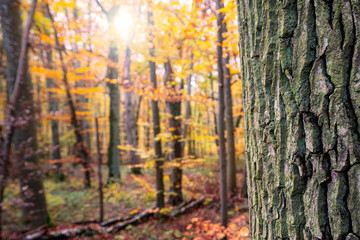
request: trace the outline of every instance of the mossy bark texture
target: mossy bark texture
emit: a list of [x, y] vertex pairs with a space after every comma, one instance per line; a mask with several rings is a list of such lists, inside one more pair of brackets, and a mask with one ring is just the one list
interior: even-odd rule
[[358, 0], [238, 0], [240, 43], [240, 50], [245, 108], [246, 138], [246, 149], [250, 216], [252, 239], [360, 239], [360, 137], [360, 5]]

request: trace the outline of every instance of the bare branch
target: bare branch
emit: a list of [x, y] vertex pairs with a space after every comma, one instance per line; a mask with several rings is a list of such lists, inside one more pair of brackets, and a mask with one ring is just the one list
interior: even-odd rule
[[20, 86], [25, 73], [24, 71], [26, 63], [27, 55], [28, 51], [29, 37], [30, 30], [32, 25], [36, 6], [37, 0], [33, 0], [28, 15], [28, 17], [25, 29], [24, 29], [22, 41], [21, 45], [20, 60], [18, 65], [16, 78], [15, 85], [10, 101], [10, 106], [13, 107], [20, 92]]
[[97, 4], [101, 9], [103, 13], [107, 16], [108, 16], [108, 11], [106, 11], [104, 7], [103, 7], [99, 1], [100, 0], [95, 0]]

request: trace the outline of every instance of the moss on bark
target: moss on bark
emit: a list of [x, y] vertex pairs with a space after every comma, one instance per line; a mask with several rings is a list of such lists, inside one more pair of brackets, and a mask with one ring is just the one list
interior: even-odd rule
[[240, 44], [240, 56], [242, 72], [246, 138], [246, 149], [251, 230], [253, 239], [358, 239], [360, 235], [358, 207], [360, 200], [359, 186], [360, 141], [359, 134], [360, 98], [359, 93], [360, 83], [360, 55], [359, 51], [360, 14], [358, 1], [344, 0], [323, 1], [319, 0], [285, 0], [281, 1], [269, 0], [238, 0]]

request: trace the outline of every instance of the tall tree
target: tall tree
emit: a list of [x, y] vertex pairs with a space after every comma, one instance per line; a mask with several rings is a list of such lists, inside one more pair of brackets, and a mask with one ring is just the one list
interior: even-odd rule
[[360, 186], [360, 87], [359, 83], [360, 65], [360, 6], [358, 0], [336, 0], [332, 1], [310, 0], [268, 1], [238, 0], [238, 5], [240, 40], [240, 55], [242, 72], [246, 133], [246, 150], [251, 231], [253, 239], [360, 239]]
[[171, 183], [170, 190], [169, 201], [171, 205], [177, 205], [183, 201], [182, 194], [182, 170], [181, 166], [182, 148], [182, 143], [180, 142], [181, 130], [181, 103], [179, 95], [178, 97], [179, 92], [176, 88], [176, 81], [173, 80], [173, 72], [171, 64], [169, 57], [164, 65], [165, 71], [165, 77], [164, 84], [168, 92], [166, 103], [166, 111], [168, 115], [168, 129], [171, 134], [171, 138], [169, 144], [169, 159], [173, 165], [171, 169]]
[[125, 79], [124, 83], [125, 93], [125, 121], [127, 137], [128, 143], [131, 148], [129, 152], [130, 162], [131, 166], [131, 172], [134, 174], [141, 174], [141, 168], [132, 166], [139, 164], [139, 157], [136, 152], [137, 146], [137, 118], [135, 118], [135, 114], [134, 107], [132, 103], [132, 87], [130, 70], [131, 64], [131, 51], [129, 46], [127, 46], [126, 49], [124, 69], [124, 75]]
[[[212, 110], [211, 108], [212, 113], [213, 111], [214, 125], [214, 129], [215, 141], [217, 148], [219, 148], [219, 144], [218, 131], [218, 127], [216, 115], [216, 109], [215, 104]], [[213, 80], [212, 73], [210, 72], [209, 76], [211, 92], [211, 97], [212, 101], [215, 101], [214, 85]]]
[[217, 21], [217, 38], [216, 49], [217, 61], [218, 83], [218, 124], [219, 153], [220, 173], [220, 188], [221, 210], [221, 224], [223, 227], [227, 227], [228, 218], [227, 213], [227, 195], [226, 160], [225, 138], [224, 134], [225, 130], [224, 113], [225, 108], [224, 95], [224, 72], [223, 53], [223, 49], [222, 45], [223, 41], [223, 31], [224, 23], [223, 25], [224, 16], [223, 12], [219, 11], [224, 7], [222, 0], [216, 0], [216, 7], [217, 11], [216, 15]]
[[[59, 123], [57, 119], [51, 118], [50, 124], [51, 126], [51, 138], [52, 146], [51, 151], [52, 155], [51, 159], [56, 161], [53, 165], [54, 171], [54, 181], [61, 181], [65, 180], [65, 174], [61, 171], [62, 163], [60, 162], [61, 156], [60, 142], [59, 133]], [[56, 116], [59, 110], [59, 102], [55, 97], [56, 93], [49, 91], [48, 94], [48, 110], [50, 115]], [[54, 69], [53, 51], [50, 45], [46, 47], [45, 56], [45, 60], [44, 60], [46, 68], [50, 71]], [[46, 86], [48, 89], [52, 88], [56, 88], [56, 84], [55, 80], [51, 75], [46, 78]], [[44, 33], [50, 38], [50, 29], [48, 29], [43, 24]], [[47, 9], [44, 5], [42, 6], [47, 14]], [[46, 16], [49, 18], [51, 16]]]
[[[58, 120], [52, 118], [50, 122], [51, 126], [52, 153], [52, 160], [58, 161], [53, 165], [55, 172], [55, 181], [63, 181], [64, 179], [64, 173], [60, 172], [61, 166], [62, 168], [62, 163], [59, 161], [61, 158], [59, 131], [59, 125]], [[49, 91], [48, 96], [48, 105], [49, 113], [55, 116], [59, 110], [59, 106], [58, 100], [54, 97], [55, 93]], [[46, 50], [47, 68], [49, 69], [53, 69], [53, 54], [51, 49]], [[46, 87], [49, 88], [55, 88], [56, 84], [54, 78], [50, 77], [46, 77]]]
[[[224, 78], [224, 88], [225, 108], [226, 130], [227, 138], [226, 136], [227, 150], [227, 187], [229, 193], [234, 193], [236, 190], [236, 168], [235, 145], [234, 129], [233, 114], [233, 109], [231, 85], [231, 76], [229, 67], [230, 63], [230, 56], [228, 51], [225, 51], [226, 56], [223, 56]], [[227, 22], [223, 21], [222, 26], [222, 33], [224, 36], [227, 32], [227, 28], [226, 23]], [[224, 49], [225, 50], [229, 49], [226, 46]]]
[[91, 183], [90, 162], [89, 163], [90, 157], [90, 152], [85, 143], [82, 132], [81, 125], [79, 121], [76, 113], [76, 109], [71, 92], [70, 85], [68, 79], [68, 72], [67, 67], [64, 60], [62, 52], [64, 48], [60, 43], [57, 31], [55, 25], [54, 19], [51, 13], [50, 8], [48, 4], [46, 4], [47, 12], [49, 18], [52, 24], [56, 46], [61, 64], [62, 74], [62, 81], [65, 87], [66, 97], [67, 103], [70, 109], [71, 118], [71, 122], [76, 140], [75, 149], [76, 153], [79, 154], [84, 170], [84, 187], [87, 188], [91, 187]]
[[[188, 99], [186, 102], [185, 117], [184, 126], [182, 130], [182, 136], [184, 139], [189, 138], [189, 140], [183, 142], [182, 145], [182, 157], [184, 157], [185, 153], [185, 144], [187, 141], [188, 145], [188, 155], [192, 155], [193, 153], [191, 143], [191, 129], [189, 125], [191, 118], [191, 104], [190, 99]], [[188, 98], [191, 96], [191, 83], [193, 75], [194, 65], [194, 56], [193, 49], [191, 49], [190, 58], [190, 65], [189, 70], [190, 72], [187, 77], [186, 87], [187, 91], [186, 93]]]
[[[109, 175], [108, 182], [112, 182], [115, 180], [120, 180], [120, 155], [118, 146], [120, 145], [120, 129], [119, 125], [120, 113], [119, 114], [120, 106], [120, 95], [118, 79], [118, 73], [117, 68], [113, 66], [113, 64], [108, 64], [106, 78], [111, 80], [107, 84], [109, 90], [110, 100], [110, 114], [109, 118], [110, 130], [110, 137], [108, 149], [108, 159]], [[110, 38], [109, 49], [109, 54], [108, 58], [111, 62], [115, 64], [118, 63], [118, 49], [117, 44], [115, 40], [114, 21], [115, 16], [118, 11], [119, 7], [118, 6], [114, 6], [107, 12], [98, 0], [96, 0], [97, 3], [102, 10], [105, 15], [106, 15], [109, 26], [109, 34]]]
[[[91, 149], [91, 137], [90, 132], [85, 130], [89, 130], [90, 126], [89, 122], [86, 118], [82, 117], [81, 119], [80, 117], [80, 123], [82, 130], [86, 132], [83, 135], [84, 142], [89, 149]], [[87, 104], [89, 101], [88, 97], [84, 94], [77, 94], [76, 98], [77, 110], [77, 111], [82, 112], [89, 112], [89, 105]], [[89, 79], [85, 79], [86, 75], [82, 73], [77, 72], [76, 74], [79, 78], [76, 82], [74, 87], [78, 89], [85, 88], [88, 86], [86, 86], [89, 81]], [[73, 10], [73, 21], [78, 22], [80, 22], [79, 14], [79, 10], [75, 7]], [[77, 42], [73, 44], [72, 45], [72, 51], [73, 51], [77, 54], [79, 54], [79, 43]], [[77, 69], [81, 68], [82, 63], [81, 62], [79, 58], [76, 58], [75, 63], [75, 68]], [[77, 35], [81, 35], [81, 32], [78, 26], [75, 29], [75, 34]], [[88, 35], [90, 39], [90, 31]], [[70, 19], [69, 15], [67, 19]], [[89, 61], [88, 64], [86, 65], [89, 65]]]
[[[159, 208], [163, 208], [165, 204], [164, 203], [164, 190], [163, 167], [163, 157], [161, 140], [158, 136], [160, 133], [160, 117], [159, 112], [158, 101], [152, 98], [151, 103], [152, 115], [153, 127], [155, 155], [156, 167], [155, 165], [156, 171], [156, 191], [157, 189], [156, 198], [156, 206]], [[148, 1], [148, 10], [147, 15], [148, 13], [149, 37], [149, 42], [150, 46], [149, 51], [150, 58], [149, 62], [150, 74], [151, 87], [155, 90], [157, 89], [156, 68], [156, 63], [151, 59], [155, 59], [155, 49], [153, 41], [154, 33], [153, 35], [154, 28], [153, 11], [153, 7]]]
[[[37, 143], [36, 122], [34, 108], [33, 89], [31, 77], [28, 71], [28, 59], [27, 57], [29, 34], [37, 0], [33, 0], [30, 9], [28, 16], [28, 21], [23, 35], [22, 32], [22, 23], [20, 11], [20, 3], [9, 0], [2, 0], [0, 3], [1, 23], [3, 34], [3, 42], [6, 54], [6, 64], [7, 94], [9, 106], [9, 119], [4, 140], [4, 145], [1, 154], [1, 160], [5, 160], [5, 162], [1, 161], [1, 170], [5, 168], [9, 156], [10, 144], [12, 136], [15, 149], [14, 157], [18, 169], [20, 173], [21, 197], [23, 202], [22, 207], [22, 215], [23, 221], [31, 227], [41, 226], [47, 222], [48, 216], [44, 190], [37, 151]], [[1, 199], [2, 201], [4, 182], [4, 172], [2, 171], [0, 177]]]
[[179, 93], [178, 89], [176, 89], [176, 81], [173, 80], [173, 72], [171, 64], [169, 57], [164, 65], [165, 71], [165, 79], [164, 84], [168, 92], [166, 103], [166, 112], [168, 115], [168, 129], [171, 134], [171, 138], [169, 144], [169, 159], [172, 164], [171, 173], [171, 183], [170, 190], [169, 201], [171, 205], [177, 205], [183, 201], [182, 194], [182, 171], [181, 167], [182, 147], [182, 143], [180, 142], [181, 128], [181, 102], [178, 95]]

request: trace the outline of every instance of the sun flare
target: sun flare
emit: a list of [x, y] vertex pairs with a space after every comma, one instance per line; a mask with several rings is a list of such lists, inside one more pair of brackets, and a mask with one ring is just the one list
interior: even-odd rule
[[114, 24], [115, 30], [120, 36], [123, 40], [129, 41], [134, 32], [134, 18], [132, 13], [131, 15], [131, 11], [130, 9], [126, 9], [122, 8], [124, 9], [120, 9], [117, 15], [114, 20]]

